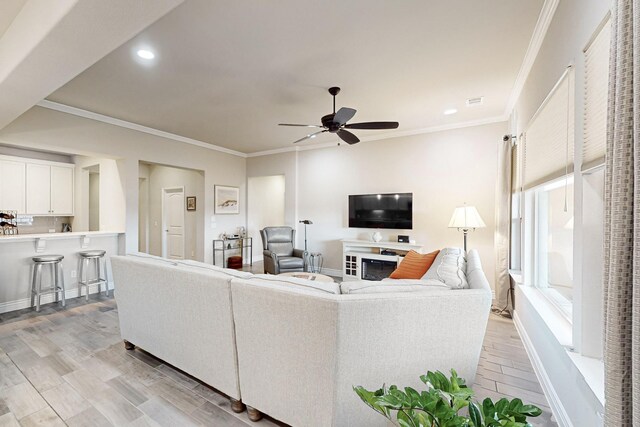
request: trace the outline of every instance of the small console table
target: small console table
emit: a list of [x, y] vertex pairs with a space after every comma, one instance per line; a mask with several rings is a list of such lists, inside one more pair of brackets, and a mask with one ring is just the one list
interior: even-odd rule
[[225, 267], [226, 253], [228, 251], [240, 251], [240, 255], [244, 258], [245, 249], [247, 249], [249, 253], [249, 265], [252, 265], [252, 237], [242, 237], [244, 238], [221, 239], [213, 239], [213, 265], [216, 265], [216, 256], [217, 252], [222, 252], [222, 267]]
[[423, 247], [421, 244], [417, 244], [393, 242], [376, 242], [365, 240], [342, 240], [343, 250], [343, 280], [380, 280], [387, 277], [393, 271], [404, 256], [411, 250], [421, 252]]

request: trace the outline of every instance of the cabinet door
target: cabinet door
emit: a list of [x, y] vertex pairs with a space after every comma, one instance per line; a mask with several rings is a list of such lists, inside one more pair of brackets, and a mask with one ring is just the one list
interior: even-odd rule
[[47, 165], [35, 164], [26, 163], [26, 210], [28, 214], [35, 215], [47, 215], [51, 214], [50, 194], [51, 192], [51, 167]]
[[51, 210], [53, 215], [73, 215], [73, 197], [74, 191], [73, 178], [74, 168], [55, 166], [51, 166]]
[[14, 210], [21, 214], [25, 213], [26, 205], [25, 193], [26, 189], [25, 184], [26, 164], [22, 162], [3, 160], [0, 163], [0, 210]]

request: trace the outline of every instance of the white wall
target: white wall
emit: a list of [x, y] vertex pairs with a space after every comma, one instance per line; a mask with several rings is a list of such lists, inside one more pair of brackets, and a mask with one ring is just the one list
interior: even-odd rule
[[91, 172], [89, 175], [89, 231], [100, 231], [100, 211], [99, 213], [100, 205], [100, 173]]
[[184, 236], [185, 258], [203, 261], [204, 257], [204, 242], [202, 238], [204, 225], [204, 210], [198, 203], [204, 202], [204, 174], [200, 171], [150, 164], [148, 168], [148, 208], [149, 230], [148, 238], [149, 244], [148, 253], [162, 257], [162, 211], [163, 189], [173, 187], [184, 187], [185, 204], [188, 196], [197, 196], [196, 211], [185, 211], [185, 232]]
[[[113, 217], [120, 223], [109, 226], [119, 226], [126, 231], [126, 251], [138, 251], [138, 215], [139, 161], [161, 164], [204, 171], [204, 200], [199, 205], [204, 210], [203, 233], [205, 261], [211, 262], [212, 240], [223, 232], [232, 232], [239, 226], [246, 225], [245, 209], [246, 191], [246, 162], [244, 158], [159, 137], [39, 107], [34, 107], [0, 131], [0, 143], [64, 153], [113, 159], [120, 180], [111, 186], [122, 195], [123, 217]], [[211, 227], [209, 218], [213, 215], [214, 184], [238, 186], [241, 190], [240, 215], [220, 215], [216, 217], [216, 228]], [[103, 185], [107, 180], [105, 176], [106, 169], [101, 162], [101, 196], [105, 193]], [[106, 219], [101, 211], [101, 221]], [[104, 198], [100, 203], [104, 207]]]
[[261, 239], [259, 231], [263, 228], [269, 226], [274, 226], [285, 225], [285, 191], [286, 187], [284, 175], [274, 175], [272, 176], [249, 177], [248, 181], [247, 196], [248, 200], [247, 207], [247, 231], [249, 236], [253, 238], [253, 256], [254, 260], [262, 260], [262, 248]]
[[[348, 228], [348, 195], [387, 192], [414, 192], [414, 229], [404, 232], [393, 230], [382, 230], [383, 240], [397, 240], [397, 234], [408, 234], [428, 251], [448, 246], [462, 246], [462, 234], [447, 226], [454, 208], [466, 202], [477, 207], [488, 228], [470, 233], [468, 246], [479, 250], [490, 284], [494, 282], [494, 228], [497, 146], [507, 129], [506, 123], [493, 124], [421, 135], [362, 143], [352, 146], [344, 145], [328, 148], [252, 158], [248, 159], [248, 176], [281, 173], [289, 176], [297, 171], [296, 188], [286, 187], [287, 200], [296, 200], [294, 209], [287, 203], [287, 216], [311, 220], [315, 223], [308, 227], [309, 250], [323, 252], [325, 268], [340, 270], [342, 249], [340, 240], [347, 238], [368, 238], [373, 230]], [[304, 229], [296, 220], [298, 247], [302, 246]]]

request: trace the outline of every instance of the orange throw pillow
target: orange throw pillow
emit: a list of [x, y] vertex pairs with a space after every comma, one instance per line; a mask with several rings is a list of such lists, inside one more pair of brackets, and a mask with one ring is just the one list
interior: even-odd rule
[[420, 254], [412, 250], [406, 254], [403, 260], [390, 276], [393, 279], [421, 279], [426, 272], [430, 268], [439, 252], [439, 250], [426, 254]]

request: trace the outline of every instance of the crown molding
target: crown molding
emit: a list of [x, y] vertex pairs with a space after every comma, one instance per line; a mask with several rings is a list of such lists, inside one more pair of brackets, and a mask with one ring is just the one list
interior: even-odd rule
[[120, 127], [125, 128], [184, 143], [240, 157], [246, 158], [247, 154], [242, 152], [230, 149], [168, 132], [130, 122], [90, 111], [51, 101], [45, 99], [36, 104], [37, 106], [93, 120]]
[[[503, 115], [482, 119], [448, 124], [390, 133], [378, 136], [372, 135], [361, 139], [361, 142], [367, 142], [418, 135], [433, 133], [444, 131], [484, 125], [502, 122], [506, 122], [509, 116]], [[265, 156], [289, 152], [304, 151], [333, 147], [340, 143], [344, 142], [336, 137], [334, 141], [300, 146], [295, 146], [249, 153], [246, 155], [248, 158]]]
[[534, 64], [553, 18], [560, 0], [545, 0], [540, 13], [526, 52], [507, 103], [504, 115], [508, 117], [512, 112], [519, 97], [524, 87], [528, 77]]

